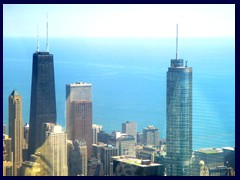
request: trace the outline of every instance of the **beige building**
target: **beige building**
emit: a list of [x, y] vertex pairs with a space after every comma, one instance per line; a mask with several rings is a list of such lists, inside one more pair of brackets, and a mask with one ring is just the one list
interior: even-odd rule
[[44, 139], [44, 143], [41, 147], [37, 149], [35, 155], [41, 157], [39, 158], [43, 161], [38, 162], [43, 168], [45, 172], [49, 172], [50, 173], [46, 175], [53, 176], [66, 176], [68, 175], [67, 156], [67, 133], [62, 131], [62, 127], [54, 124], [52, 123], [44, 123], [43, 127]]
[[135, 149], [135, 141], [133, 136], [132, 135], [122, 134], [121, 135], [121, 136], [116, 139], [116, 145], [115, 145], [117, 149], [118, 155], [125, 155], [134, 157], [136, 156]]
[[84, 175], [86, 176], [88, 171], [87, 166], [88, 158], [87, 160], [88, 156], [87, 145], [85, 140], [81, 140], [80, 143], [81, 160], [81, 167], [83, 175]]
[[12, 139], [12, 143], [13, 159], [13, 175], [16, 176], [18, 175], [18, 169], [21, 167], [22, 163], [22, 158], [23, 138], [23, 132], [22, 113], [22, 98], [16, 90], [15, 90], [10, 94], [9, 99], [9, 135]]
[[122, 123], [122, 133], [127, 133], [125, 134], [132, 135], [134, 137], [135, 141], [136, 144], [137, 140], [137, 126], [135, 122], [131, 122], [127, 121], [128, 122]]
[[12, 141], [11, 137], [10, 139], [8, 135], [4, 134], [3, 137], [3, 161], [11, 161], [12, 163], [13, 159], [13, 155], [11, 146], [12, 144], [11, 145]]
[[40, 164], [36, 162], [26, 161], [22, 163], [22, 166], [20, 171], [20, 175], [23, 176], [39, 176], [46, 175], [43, 172], [43, 170]]
[[3, 176], [13, 176], [13, 162], [9, 161], [3, 161]]

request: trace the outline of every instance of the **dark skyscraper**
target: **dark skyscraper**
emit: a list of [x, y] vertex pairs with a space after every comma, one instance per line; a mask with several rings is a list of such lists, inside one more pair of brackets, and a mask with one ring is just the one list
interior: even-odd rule
[[37, 47], [37, 52], [33, 53], [32, 76], [31, 96], [30, 111], [30, 115], [29, 150], [29, 156], [34, 153], [37, 148], [41, 146], [43, 142], [43, 138], [41, 132], [42, 127], [44, 123], [56, 123], [56, 107], [55, 92], [54, 69], [53, 55], [48, 52], [48, 41], [47, 44], [47, 52], [39, 52], [39, 44]]
[[183, 59], [178, 59], [177, 54], [177, 50], [178, 46], [176, 46], [176, 59], [171, 59], [171, 65], [168, 69], [167, 76], [167, 107], [166, 111], [167, 119], [167, 176], [186, 176], [190, 175], [190, 171], [191, 163], [190, 161], [192, 153], [192, 68], [183, 65]]

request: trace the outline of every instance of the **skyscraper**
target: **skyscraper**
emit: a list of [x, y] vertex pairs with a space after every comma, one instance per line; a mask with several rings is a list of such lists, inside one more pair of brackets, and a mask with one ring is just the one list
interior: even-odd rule
[[155, 146], [153, 147], [159, 146], [159, 132], [157, 128], [153, 126], [149, 126], [143, 129], [143, 141], [144, 145], [149, 146]]
[[92, 134], [92, 96], [91, 89], [92, 85], [87, 83], [79, 82], [75, 83], [66, 85], [66, 128], [68, 136], [68, 139], [73, 141], [74, 142], [76, 140], [80, 141], [84, 139], [86, 141], [87, 147], [87, 152], [88, 158], [91, 156], [92, 152], [93, 135]]
[[80, 141], [80, 142], [77, 140], [75, 140], [73, 146], [74, 147], [71, 152], [71, 176], [78, 176], [82, 175], [87, 176], [87, 148], [85, 140]]
[[12, 139], [12, 143], [13, 159], [13, 175], [16, 176], [18, 175], [18, 169], [21, 167], [22, 163], [22, 158], [23, 138], [23, 132], [22, 113], [22, 97], [20, 96], [16, 90], [15, 90], [10, 94], [9, 99], [9, 135]]
[[171, 65], [168, 69], [167, 74], [167, 95], [166, 102], [167, 128], [167, 176], [188, 176], [190, 173], [192, 149], [192, 68], [183, 65], [183, 59], [178, 59], [178, 36], [177, 34], [176, 43], [176, 59], [171, 59]]
[[[29, 156], [34, 153], [37, 148], [41, 146], [43, 142], [43, 138], [41, 132], [42, 127], [44, 123], [56, 123], [56, 106], [55, 91], [54, 70], [54, 66], [53, 55], [49, 53], [48, 46], [48, 41], [47, 43], [46, 52], [40, 52], [39, 47], [39, 42], [37, 45], [37, 51], [33, 54], [32, 73], [31, 99], [30, 106], [30, 119], [29, 142]], [[48, 22], [46, 27], [48, 28]], [[48, 29], [47, 33], [48, 35]]]
[[117, 148], [111, 145], [107, 145], [109, 146], [102, 147], [100, 148], [101, 152], [101, 161], [103, 164], [104, 177], [105, 176], [110, 176], [111, 174], [111, 157], [113, 156], [117, 156], [118, 152], [117, 154]]
[[132, 135], [134, 137], [135, 141], [136, 144], [137, 140], [137, 130], [136, 123], [134, 122], [125, 121], [127, 122], [123, 123], [122, 124], [122, 133], [127, 133], [125, 134]]

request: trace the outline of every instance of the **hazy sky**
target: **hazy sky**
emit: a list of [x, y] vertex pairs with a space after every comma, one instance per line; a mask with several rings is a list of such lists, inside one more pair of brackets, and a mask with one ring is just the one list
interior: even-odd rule
[[5, 4], [3, 7], [3, 36], [23, 36], [36, 37], [37, 29], [37, 24], [39, 28], [39, 37], [46, 37], [46, 15], [48, 12], [49, 30], [49, 36], [52, 37], [108, 37], [173, 37], [176, 33], [176, 24], [179, 23], [179, 35], [182, 37], [235, 37], [235, 4], [209, 5], [193, 5], [149, 4], [147, 5], [143, 4], [123, 5], [125, 4], [113, 5], [93, 5], [89, 4], [71, 5], [38, 5], [34, 4], [30, 5], [12, 5]]

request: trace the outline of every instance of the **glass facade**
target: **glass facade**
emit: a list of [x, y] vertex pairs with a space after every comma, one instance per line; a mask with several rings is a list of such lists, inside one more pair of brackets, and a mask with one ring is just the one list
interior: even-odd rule
[[169, 67], [167, 74], [167, 113], [166, 111], [167, 119], [167, 176], [186, 176], [190, 175], [191, 160], [192, 152], [192, 68], [190, 67], [183, 66], [183, 59], [175, 59], [171, 61], [171, 67]]

